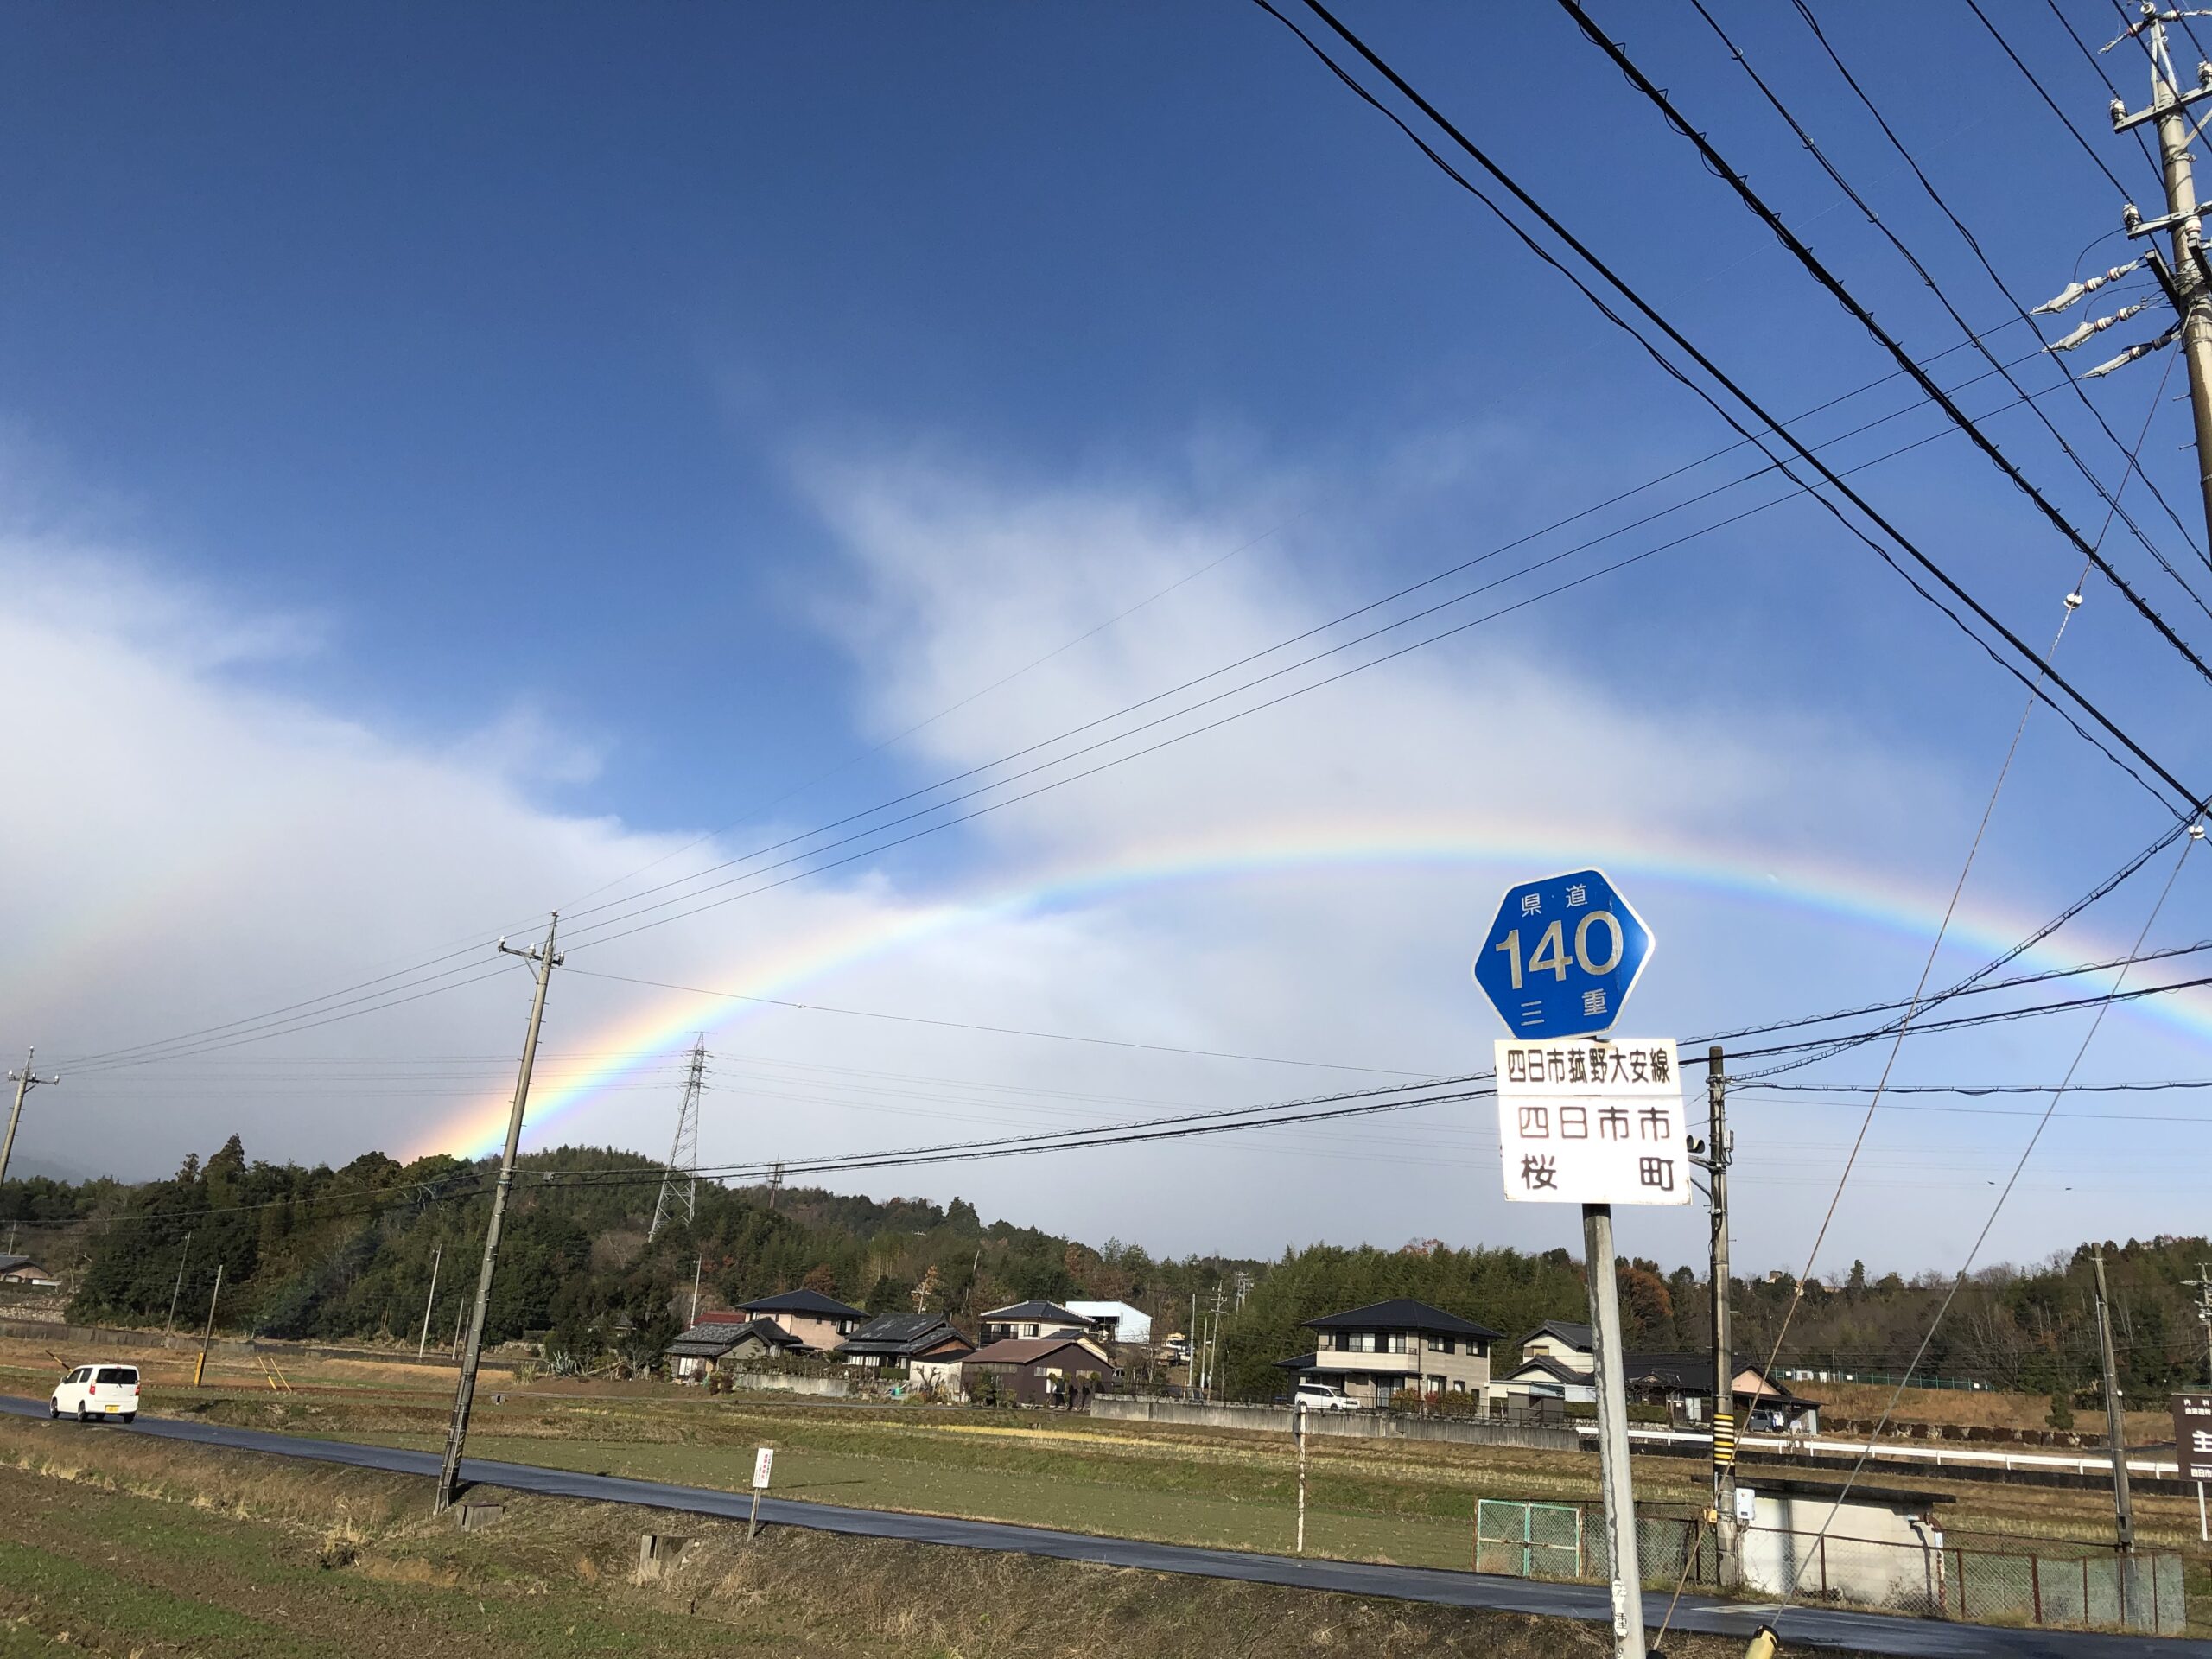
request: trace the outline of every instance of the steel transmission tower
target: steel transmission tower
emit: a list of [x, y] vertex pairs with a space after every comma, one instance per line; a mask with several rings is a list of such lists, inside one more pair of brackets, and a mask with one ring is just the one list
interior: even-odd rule
[[699, 1103], [703, 1087], [707, 1055], [702, 1034], [695, 1042], [679, 1109], [674, 1140], [648, 1233], [648, 1242], [679, 1207], [687, 1225], [696, 1218], [698, 1119]]

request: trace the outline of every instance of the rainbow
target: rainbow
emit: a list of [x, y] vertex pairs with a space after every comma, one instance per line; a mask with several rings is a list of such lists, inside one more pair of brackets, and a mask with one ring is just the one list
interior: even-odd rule
[[[1528, 825], [1504, 831], [1455, 820], [1419, 824], [1343, 821], [1271, 832], [1263, 842], [1239, 837], [1203, 838], [1058, 873], [1014, 887], [887, 913], [872, 900], [862, 915], [815, 930], [801, 945], [769, 962], [737, 963], [715, 978], [715, 990], [765, 1000], [760, 1003], [683, 992], [661, 992], [652, 1007], [592, 1034], [588, 1048], [615, 1057], [536, 1087], [526, 1121], [526, 1138], [539, 1138], [566, 1114], [644, 1066], [660, 1065], [701, 1031], [725, 1030], [814, 991], [851, 968], [910, 950], [925, 941], [996, 923], [1093, 906], [1109, 899], [1185, 885], [1212, 884], [1319, 873], [1502, 866], [1512, 874], [1598, 863], [1610, 871], [1876, 928], [1922, 942], [1932, 938], [1944, 908], [1940, 896], [1902, 891], [1860, 870], [1804, 860], [1776, 860], [1745, 850], [1667, 843], [1643, 831], [1558, 832]], [[425, 1135], [414, 1156], [437, 1150], [475, 1158], [497, 1152], [504, 1135], [512, 1098], [504, 1091], [471, 1104]], [[1950, 938], [1986, 957], [2008, 948], [2044, 919], [1967, 902], [1951, 923]], [[2212, 998], [2186, 993], [2138, 1004], [2131, 1012], [2212, 1043]], [[2024, 963], [2050, 968], [2119, 951], [2061, 933], [2024, 958]]]

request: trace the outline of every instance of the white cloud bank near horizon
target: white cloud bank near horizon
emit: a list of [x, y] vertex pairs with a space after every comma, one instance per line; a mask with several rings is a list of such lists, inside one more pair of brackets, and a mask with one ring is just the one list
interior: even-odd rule
[[[788, 886], [572, 957], [577, 969], [940, 1019], [1410, 1071], [1485, 1065], [1493, 1024], [1465, 971], [1500, 885], [1530, 872], [1462, 859], [1340, 857], [1301, 866], [1262, 856], [1288, 843], [1345, 848], [1411, 824], [1483, 845], [1556, 842], [1560, 867], [1610, 847], [1775, 846], [1798, 858], [1909, 869], [1933, 887], [1956, 851], [1905, 823], [1952, 824], [1963, 809], [1939, 771], [1803, 711], [1637, 700], [1540, 664], [1541, 610], [977, 820], [938, 842]], [[0, 578], [25, 600], [0, 615], [0, 699], [10, 709], [0, 817], [0, 1038], [78, 1057], [273, 1009], [451, 950], [460, 978], [494, 966], [484, 943], [650, 863], [652, 883], [742, 849], [547, 810], [532, 791], [590, 766], [591, 748], [518, 708], [485, 709], [480, 728], [432, 745], [272, 688], [330, 646], [325, 628], [211, 596], [128, 549], [0, 536]], [[556, 977], [532, 1140], [665, 1147], [677, 1093], [672, 1065], [652, 1060], [568, 1107], [569, 1084], [703, 1027], [717, 1056], [702, 1149], [715, 1163], [859, 1150], [1330, 1091], [1370, 1075], [1170, 1056], [707, 1001], [575, 974]], [[1247, 536], [1135, 486], [1039, 486], [951, 466], [876, 459], [801, 469], [860, 596], [812, 619], [850, 648], [861, 746], [913, 726], [1227, 551]], [[837, 1178], [849, 1190], [969, 1197], [989, 1216], [1166, 1249], [1266, 1252], [1317, 1238], [1395, 1245], [1410, 1237], [1579, 1248], [1573, 1215], [1503, 1204], [1484, 1104], [1250, 1136]], [[512, 971], [361, 1018], [143, 1068], [81, 1068], [33, 1100], [18, 1156], [143, 1177], [239, 1132], [253, 1155], [338, 1162], [375, 1147], [404, 1156], [499, 1116], [528, 986]], [[1285, 534], [918, 731], [904, 746], [918, 779], [975, 766], [1314, 626], [1334, 607]], [[1978, 1192], [2014, 1141], [1914, 1125], [1904, 1139], [1878, 1135], [1830, 1254], [1907, 1270], [1941, 1266], [1980, 1212], [1933, 1202], [1948, 1178]], [[1630, 1025], [1696, 1030], [1716, 1006], [1790, 1012], [1743, 950], [1743, 900], [1686, 903], [1659, 877], [1638, 893], [1663, 935]], [[1738, 1260], [1792, 1267], [1849, 1126], [1834, 1112], [1744, 1113]], [[1806, 913], [1785, 917], [1829, 964], [1796, 992], [1811, 1007], [1909, 985], [1913, 944]], [[2017, 1255], [2154, 1224], [2115, 1175], [2079, 1212], [2022, 1205], [1999, 1238]], [[1623, 1249], [1672, 1262], [1702, 1252], [1702, 1214], [1624, 1222]], [[1516, 758], [1549, 747], [1609, 779], [1611, 805], [1565, 785], [1527, 786]], [[948, 902], [1031, 894], [931, 922]], [[2032, 1068], [2044, 1050], [2017, 1036], [2002, 1056]]]

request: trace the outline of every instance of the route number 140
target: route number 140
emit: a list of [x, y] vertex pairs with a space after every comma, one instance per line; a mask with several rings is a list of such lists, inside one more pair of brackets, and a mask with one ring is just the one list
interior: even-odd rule
[[[1619, 967], [1624, 951], [1624, 935], [1619, 923], [1610, 911], [1592, 910], [1577, 919], [1573, 938], [1573, 957], [1567, 955], [1564, 920], [1552, 920], [1544, 929], [1524, 963], [1520, 928], [1513, 929], [1492, 948], [1506, 957], [1513, 990], [1523, 989], [1526, 977], [1549, 971], [1557, 982], [1564, 982], [1572, 965], [1591, 976], [1605, 976]], [[1603, 958], [1592, 955], [1592, 931], [1601, 927], [1605, 936]]]

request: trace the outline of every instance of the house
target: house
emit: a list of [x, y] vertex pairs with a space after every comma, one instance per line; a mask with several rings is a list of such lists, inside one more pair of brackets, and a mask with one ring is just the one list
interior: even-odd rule
[[0, 1283], [42, 1288], [57, 1288], [59, 1281], [31, 1257], [12, 1254], [0, 1254]]
[[1038, 1338], [1065, 1331], [1090, 1333], [1093, 1327], [1084, 1316], [1066, 1306], [1043, 1300], [1032, 1300], [992, 1310], [980, 1316], [981, 1339], [987, 1344], [996, 1341]]
[[[1568, 1403], [1594, 1403], [1594, 1341], [1588, 1324], [1550, 1319], [1521, 1339], [1522, 1362], [1498, 1381], [1497, 1390], [1507, 1397], [1531, 1402], [1549, 1399]], [[1713, 1363], [1710, 1355], [1632, 1351], [1623, 1356], [1627, 1394], [1631, 1401], [1667, 1405], [1688, 1422], [1708, 1422], [1713, 1394]], [[1767, 1377], [1756, 1365], [1739, 1365], [1734, 1379], [1735, 1409], [1739, 1425], [1745, 1429], [1817, 1431], [1819, 1402], [1794, 1395], [1784, 1382]]]
[[741, 1304], [739, 1311], [757, 1319], [771, 1319], [807, 1351], [826, 1353], [832, 1351], [858, 1327], [868, 1322], [868, 1313], [814, 1290], [800, 1289], [761, 1298]]
[[1319, 1381], [1338, 1386], [1360, 1404], [1383, 1408], [1400, 1389], [1417, 1389], [1422, 1392], [1471, 1394], [1486, 1402], [1491, 1390], [1490, 1351], [1499, 1332], [1414, 1300], [1396, 1299], [1306, 1321], [1305, 1327], [1317, 1332], [1317, 1351], [1277, 1364], [1300, 1379]]
[[710, 1320], [698, 1323], [685, 1330], [664, 1351], [663, 1358], [673, 1380], [683, 1382], [703, 1382], [740, 1339], [740, 1333], [747, 1327], [726, 1320]]
[[[1714, 1395], [1713, 1363], [1711, 1355], [1630, 1352], [1623, 1357], [1629, 1398], [1668, 1406], [1689, 1422], [1708, 1422]], [[1819, 1402], [1795, 1395], [1785, 1382], [1767, 1377], [1758, 1366], [1745, 1363], [1737, 1368], [1732, 1382], [1733, 1405], [1738, 1425], [1745, 1431], [1818, 1433]]]
[[924, 1313], [884, 1315], [859, 1328], [839, 1346], [835, 1356], [851, 1364], [868, 1369], [904, 1366], [913, 1381], [957, 1386], [959, 1366], [976, 1348], [940, 1315]]
[[988, 1392], [1027, 1406], [1054, 1405], [1066, 1401], [1072, 1393], [1081, 1393], [1111, 1382], [1114, 1368], [1088, 1344], [1070, 1336], [1049, 1336], [1001, 1340], [973, 1351], [961, 1364], [962, 1384], [971, 1398]]
[[1112, 1345], [1148, 1348], [1152, 1340], [1152, 1318], [1127, 1302], [1106, 1300], [1071, 1300], [1064, 1306]]

